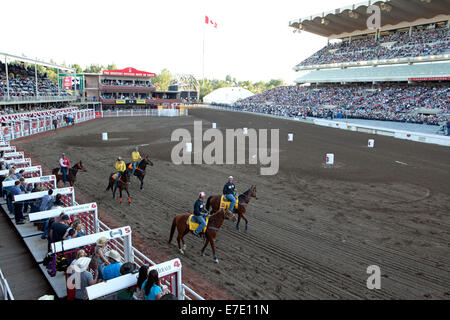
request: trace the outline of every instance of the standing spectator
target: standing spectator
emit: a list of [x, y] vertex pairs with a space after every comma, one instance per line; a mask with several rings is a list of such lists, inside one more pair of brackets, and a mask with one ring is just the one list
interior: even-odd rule
[[59, 162], [61, 170], [63, 176], [63, 180], [64, 186], [66, 185], [67, 175], [68, 170], [70, 167], [70, 163], [68, 159], [65, 154], [66, 153], [63, 153], [61, 159], [60, 157]]
[[[17, 225], [24, 224], [23, 207], [23, 202], [14, 200], [14, 211], [15, 221]], [[12, 189], [11, 192], [11, 196], [13, 200], [16, 195], [19, 195], [23, 193], [20, 187], [21, 183], [20, 181], [15, 181], [15, 185]]]
[[74, 272], [80, 272], [79, 281], [79, 288], [76, 289], [75, 300], [87, 300], [86, 287], [93, 285], [97, 283], [97, 272], [94, 276], [87, 270], [91, 261], [91, 258], [85, 257], [80, 257], [76, 262], [74, 268]]
[[115, 250], [111, 250], [107, 252], [105, 256], [108, 258], [109, 264], [103, 268], [103, 279], [106, 280], [110, 280], [112, 279], [120, 276], [120, 267], [122, 266], [120, 254]]
[[[11, 187], [7, 187], [3, 188], [6, 195], [8, 209], [9, 209], [10, 214], [14, 214], [14, 208], [11, 195], [11, 191], [13, 187], [14, 186], [9, 186]], [[9, 175], [5, 178], [4, 182], [9, 181], [14, 181], [13, 176], [15, 174], [15, 170], [16, 169], [12, 168], [10, 169], [9, 170]]]
[[102, 237], [97, 240], [95, 250], [94, 257], [93, 255], [92, 267], [97, 274], [98, 272], [98, 279], [101, 280], [103, 279], [103, 270], [104, 266], [109, 264], [109, 262], [106, 256], [105, 255], [105, 251], [108, 240], [106, 237]]

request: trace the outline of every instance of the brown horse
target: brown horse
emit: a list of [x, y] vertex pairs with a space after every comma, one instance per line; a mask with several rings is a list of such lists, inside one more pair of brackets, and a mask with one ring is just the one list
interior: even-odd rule
[[[73, 186], [76, 180], [76, 176], [78, 171], [86, 172], [87, 171], [82, 164], [82, 161], [77, 162], [71, 169], [70, 167], [67, 173], [66, 179], [69, 183], [71, 187]], [[57, 186], [59, 182], [59, 181], [63, 181], [63, 177], [62, 173], [58, 173], [60, 172], [60, 168], [54, 168], [52, 171], [52, 175], [55, 175], [57, 180]]]
[[[234, 215], [224, 212], [224, 210], [219, 210], [212, 214], [209, 218], [206, 231], [204, 235], [206, 240], [204, 246], [201, 250], [202, 256], [204, 256], [204, 253], [207, 246], [210, 242], [213, 253], [213, 258], [216, 263], [219, 262], [216, 255], [215, 250], [215, 240], [224, 220], [231, 218], [235, 219]], [[172, 240], [175, 229], [177, 227], [178, 234], [177, 238], [178, 246], [180, 253], [184, 255], [184, 250], [186, 250], [186, 246], [183, 238], [186, 234], [190, 232], [188, 222], [189, 216], [192, 214], [188, 213], [184, 213], [175, 216], [171, 227], [170, 236], [168, 243], [170, 244]], [[183, 244], [183, 248], [181, 248], [180, 240]]]
[[119, 188], [120, 196], [120, 204], [122, 204], [122, 191], [124, 190], [127, 192], [129, 205], [131, 205], [131, 197], [128, 190], [129, 182], [129, 176], [128, 167], [120, 176], [116, 186], [115, 182], [115, 178], [113, 178], [113, 177], [115, 173], [111, 173], [110, 177], [109, 178], [109, 182], [108, 186], [106, 190], [107, 191], [111, 189], [112, 190], [113, 200], [115, 197], [115, 193], [117, 188]]
[[[257, 200], [256, 193], [256, 185], [254, 186], [252, 185], [249, 189], [238, 197], [238, 207], [236, 212], [238, 215], [238, 220], [235, 228], [239, 231], [239, 224], [242, 218], [245, 222], [245, 231], [249, 230], [248, 229], [248, 221], [245, 215], [247, 207], [249, 203], [251, 198], [253, 197]], [[212, 196], [208, 197], [205, 209], [209, 211], [210, 207], [213, 208], [210, 210], [214, 211], [219, 210], [220, 206], [221, 195]]]

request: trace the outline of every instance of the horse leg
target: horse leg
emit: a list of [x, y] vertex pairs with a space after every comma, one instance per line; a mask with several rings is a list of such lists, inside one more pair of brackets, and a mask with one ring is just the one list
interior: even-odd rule
[[122, 190], [119, 186], [120, 198], [120, 204], [122, 204]]
[[213, 253], [213, 258], [216, 263], [219, 263], [219, 261], [216, 255], [215, 250], [215, 244], [214, 239], [211, 239], [211, 246]]
[[246, 215], [242, 215], [242, 219], [244, 219], [245, 223], [245, 231], [248, 231], [248, 221], [246, 217], [244, 216]]
[[128, 197], [128, 202], [130, 206], [131, 204], [131, 199], [128, 189], [129, 188], [125, 189], [127, 193]]
[[[184, 250], [186, 250], [186, 246], [184, 241], [184, 237], [189, 231], [186, 227], [185, 230], [181, 231], [179, 229], [178, 234], [177, 240], [179, 249], [179, 250], [181, 254], [184, 254]], [[181, 243], [183, 244], [182, 248], [181, 246]], [[181, 242], [180, 244], [180, 240]]]
[[144, 189], [143, 188], [143, 183], [144, 185], [143, 179], [144, 181], [143, 177], [138, 177], [141, 183], [140, 186], [140, 190]]
[[187, 228], [185, 228], [185, 230], [182, 236], [181, 240], [183, 244], [183, 248], [181, 249], [186, 250], [186, 245], [184, 241], [184, 237], [189, 233], [189, 229]]
[[210, 240], [206, 235], [206, 240], [204, 245], [202, 249], [201, 248], [201, 253], [203, 257], [205, 254], [206, 247], [207, 247], [210, 241]]
[[236, 228], [239, 232], [239, 225], [241, 217], [239, 216], [238, 215], [238, 220], [236, 226]]

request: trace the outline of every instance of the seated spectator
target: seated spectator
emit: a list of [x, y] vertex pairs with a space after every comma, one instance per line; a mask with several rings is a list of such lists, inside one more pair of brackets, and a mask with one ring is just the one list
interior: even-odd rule
[[61, 241], [66, 233], [66, 232], [69, 227], [70, 223], [70, 219], [68, 215], [64, 214], [61, 218], [61, 221], [52, 223], [52, 224], [49, 231], [48, 244], [48, 251], [51, 252], [51, 244], [57, 242]]
[[152, 269], [148, 274], [147, 280], [145, 280], [142, 286], [142, 290], [144, 295], [144, 300], [158, 300], [165, 294], [169, 293], [167, 289], [163, 290], [159, 280], [158, 270]]
[[77, 220], [74, 220], [71, 226], [68, 230], [67, 233], [67, 237], [69, 238], [73, 238], [80, 237], [85, 235], [85, 233], [83, 229], [83, 225], [79, 219], [75, 219]]
[[112, 279], [120, 276], [120, 269], [122, 265], [121, 260], [121, 258], [119, 254], [116, 250], [109, 250], [105, 255], [108, 259], [109, 264], [103, 268], [103, 280], [110, 280]]
[[49, 191], [48, 189], [48, 194], [43, 197], [41, 202], [40, 211], [46, 211], [50, 209], [52, 205], [52, 201], [53, 199], [51, 195], [53, 194], [53, 190], [51, 188]]
[[148, 271], [149, 267], [146, 265], [142, 265], [139, 270], [137, 283], [135, 291], [133, 295], [133, 300], [144, 300], [144, 296], [142, 288], [143, 283], [147, 280], [148, 276]]
[[[132, 287], [121, 290], [117, 293], [117, 300], [132, 300], [134, 292], [135, 292], [136, 286], [132, 286]], [[136, 264], [131, 262], [125, 262], [120, 268], [120, 276], [125, 275], [130, 273], [134, 273], [137, 268]]]

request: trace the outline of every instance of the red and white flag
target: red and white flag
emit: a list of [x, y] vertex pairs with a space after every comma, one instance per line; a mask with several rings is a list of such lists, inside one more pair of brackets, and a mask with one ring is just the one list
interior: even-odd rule
[[217, 23], [212, 21], [208, 16], [205, 16], [205, 24], [211, 25], [215, 27], [213, 28], [217, 28]]

